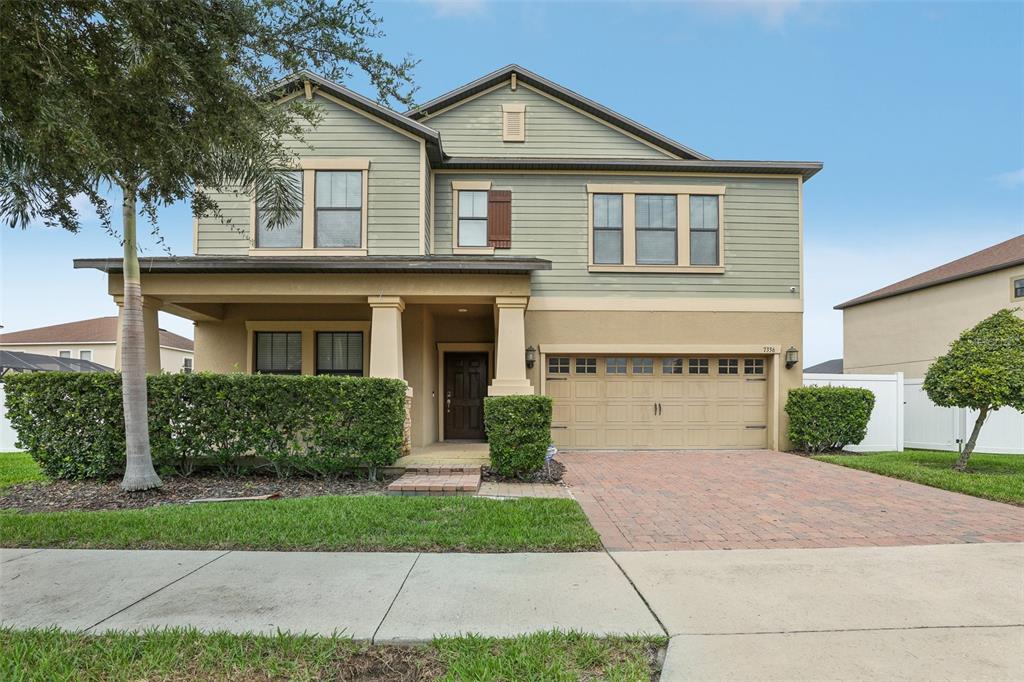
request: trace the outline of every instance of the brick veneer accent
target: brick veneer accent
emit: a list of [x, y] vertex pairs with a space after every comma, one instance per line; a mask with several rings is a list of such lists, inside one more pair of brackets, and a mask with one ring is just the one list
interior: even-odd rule
[[405, 473], [387, 487], [388, 493], [403, 495], [445, 495], [476, 494], [481, 484], [481, 467], [455, 467], [416, 467], [407, 469]]

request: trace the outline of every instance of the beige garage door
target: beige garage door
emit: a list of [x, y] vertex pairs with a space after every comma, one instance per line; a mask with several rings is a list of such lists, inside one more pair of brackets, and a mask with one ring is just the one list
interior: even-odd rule
[[767, 362], [765, 357], [657, 357], [547, 356], [546, 392], [554, 401], [552, 437], [556, 445], [564, 449], [756, 448], [767, 447], [768, 399]]

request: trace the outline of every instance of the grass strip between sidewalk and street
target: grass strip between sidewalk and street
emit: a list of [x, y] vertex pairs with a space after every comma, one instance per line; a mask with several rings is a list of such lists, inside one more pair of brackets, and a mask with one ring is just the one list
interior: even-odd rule
[[623, 637], [601, 638], [576, 633], [546, 632], [506, 639], [469, 636], [439, 639], [422, 646], [367, 645], [346, 638], [280, 634], [269, 636], [221, 633], [203, 634], [191, 629], [155, 630], [138, 634], [116, 633], [89, 635], [51, 630], [18, 631], [0, 628], [0, 678], [12, 682], [92, 680], [119, 681], [139, 680], [187, 682], [211, 679], [236, 681], [263, 680], [378, 680], [413, 681], [444, 680], [605, 680], [636, 682], [653, 680], [657, 672], [657, 654], [668, 643], [663, 637]]
[[1024, 457], [1011, 455], [971, 454], [966, 472], [958, 472], [952, 468], [958, 456], [956, 452], [913, 450], [901, 452], [886, 452], [862, 454], [817, 455], [814, 459], [977, 497], [1024, 506]]
[[360, 495], [312, 497], [265, 501], [159, 506], [138, 510], [19, 513], [15, 511], [0, 512], [0, 545], [8, 547], [112, 548], [125, 549], [227, 549], [305, 551], [399, 551], [540, 552], [601, 550], [600, 538], [575, 500], [527, 498], [500, 500], [472, 497], [416, 497]]

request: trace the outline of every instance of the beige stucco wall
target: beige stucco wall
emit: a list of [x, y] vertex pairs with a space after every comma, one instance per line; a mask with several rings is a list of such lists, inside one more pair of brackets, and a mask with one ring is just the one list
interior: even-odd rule
[[[0, 344], [0, 349], [4, 350], [33, 353], [58, 357], [61, 350], [70, 350], [72, 359], [80, 359], [80, 350], [91, 350], [93, 354], [91, 360], [102, 365], [113, 368], [115, 364], [115, 353], [116, 343], [78, 343], [58, 344]], [[193, 352], [166, 347], [161, 347], [160, 352], [162, 370], [169, 373], [175, 373], [182, 371], [184, 357], [195, 357]]]
[[884, 373], [903, 372], [909, 378], [921, 378], [934, 359], [947, 351], [949, 345], [962, 332], [1002, 308], [1018, 306], [1024, 308], [1024, 300], [1013, 301], [1011, 282], [1024, 276], [1024, 266], [1018, 266], [851, 307], [843, 311], [844, 373]]

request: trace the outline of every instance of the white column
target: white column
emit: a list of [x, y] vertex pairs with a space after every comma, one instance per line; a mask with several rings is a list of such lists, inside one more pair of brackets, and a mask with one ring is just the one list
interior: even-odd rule
[[404, 379], [404, 372], [401, 317], [405, 307], [403, 299], [396, 296], [375, 296], [368, 299], [369, 304], [372, 308], [369, 375], [375, 377]]
[[526, 375], [525, 358], [525, 311], [528, 301], [527, 297], [496, 297], [495, 302], [497, 313], [497, 325], [495, 377], [488, 389], [488, 395], [502, 395], [533, 394], [534, 390]]

